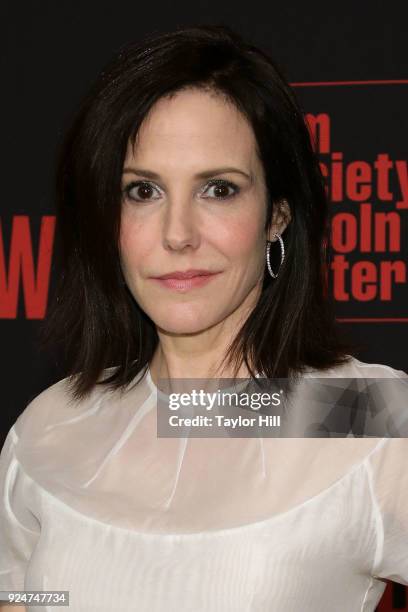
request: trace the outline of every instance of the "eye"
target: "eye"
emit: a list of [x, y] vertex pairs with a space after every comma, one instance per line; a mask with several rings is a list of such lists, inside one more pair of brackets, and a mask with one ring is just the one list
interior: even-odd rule
[[[141, 202], [159, 199], [158, 197], [152, 197], [152, 192], [156, 191], [158, 194], [158, 189], [151, 183], [147, 181], [131, 181], [123, 190], [123, 192], [128, 199]], [[223, 200], [230, 199], [239, 193], [240, 189], [238, 186], [231, 182], [223, 179], [213, 179], [207, 183], [205, 193], [214, 188], [214, 192], [212, 196], [204, 196], [204, 198]], [[134, 195], [130, 195], [132, 191]]]
[[[156, 187], [152, 184], [146, 181], [133, 181], [126, 186], [123, 190], [123, 192], [127, 198], [132, 200], [139, 201], [149, 201], [152, 199], [159, 199], [157, 198], [151, 198], [151, 194], [154, 190], [158, 191]], [[139, 193], [139, 197], [130, 194], [132, 190], [135, 194]]]
[[[209, 197], [213, 197], [216, 199], [222, 200], [231, 198], [238, 194], [240, 190], [240, 188], [232, 182], [221, 179], [212, 179], [207, 185], [209, 189], [214, 189], [215, 195]], [[228, 189], [232, 189], [232, 193], [228, 193]]]

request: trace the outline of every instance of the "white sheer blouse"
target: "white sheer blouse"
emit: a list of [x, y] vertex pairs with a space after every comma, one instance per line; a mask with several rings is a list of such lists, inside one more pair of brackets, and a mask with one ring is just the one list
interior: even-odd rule
[[[78, 404], [69, 403], [64, 379], [47, 388], [30, 402], [10, 430], [0, 456], [0, 590], [69, 591], [69, 611], [206, 612], [358, 612], [374, 610], [386, 586], [386, 578], [408, 585], [408, 438], [157, 438], [157, 389], [149, 373], [122, 396], [96, 387], [89, 398]], [[310, 377], [388, 377], [408, 380], [408, 373], [380, 364], [368, 364], [353, 358], [349, 363], [325, 372], [311, 371]], [[65, 608], [33, 605], [30, 610], [60, 610]]]

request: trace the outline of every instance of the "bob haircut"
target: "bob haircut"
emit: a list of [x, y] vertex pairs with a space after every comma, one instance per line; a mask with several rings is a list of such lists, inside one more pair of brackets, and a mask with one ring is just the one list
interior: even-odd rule
[[[326, 369], [349, 360], [351, 346], [343, 343], [336, 327], [333, 301], [328, 292], [328, 248], [329, 210], [324, 181], [303, 114], [293, 92], [280, 70], [265, 52], [248, 44], [227, 25], [186, 26], [166, 33], [151, 32], [140, 41], [133, 41], [122, 46], [91, 85], [65, 133], [57, 155], [55, 178], [57, 225], [57, 256], [61, 270], [48, 317], [41, 331], [40, 343], [61, 345], [73, 397], [81, 400], [99, 383], [122, 391], [140, 373], [144, 376], [158, 344], [158, 336], [154, 323], [136, 302], [125, 283], [121, 267], [119, 242], [122, 195], [121, 179], [128, 142], [135, 143], [138, 130], [147, 113], [159, 99], [190, 87], [213, 91], [226, 97], [251, 123], [266, 178], [267, 208], [265, 232], [269, 229], [274, 208], [280, 200], [287, 199], [292, 218], [283, 235], [285, 242], [285, 259], [275, 280], [265, 270], [262, 291], [257, 304], [229, 346], [223, 361], [234, 365], [236, 374], [244, 360], [251, 375], [293, 379], [307, 367]], [[280, 260], [280, 252], [276, 246], [270, 253], [276, 270]], [[100, 378], [107, 368], [109, 376]]]

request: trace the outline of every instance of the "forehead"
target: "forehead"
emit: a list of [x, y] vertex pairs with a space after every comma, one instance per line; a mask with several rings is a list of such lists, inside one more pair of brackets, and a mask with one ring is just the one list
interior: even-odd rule
[[134, 150], [129, 143], [126, 159], [136, 161], [141, 160], [156, 164], [165, 161], [167, 166], [177, 159], [178, 163], [188, 164], [203, 161], [208, 162], [209, 157], [213, 163], [224, 163], [226, 160], [251, 166], [255, 163], [256, 140], [251, 125], [241, 112], [224, 96], [218, 93], [196, 89], [189, 89], [177, 92], [170, 97], [161, 98], [152, 108], [142, 123], [136, 137]]

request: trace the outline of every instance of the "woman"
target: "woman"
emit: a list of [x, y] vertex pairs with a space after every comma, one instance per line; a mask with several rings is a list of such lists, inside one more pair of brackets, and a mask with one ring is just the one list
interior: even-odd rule
[[405, 439], [380, 438], [223, 437], [157, 436], [157, 399], [170, 399], [159, 380], [191, 379], [212, 380], [266, 377], [299, 380], [316, 376], [329, 379], [383, 377], [406, 381], [406, 373], [381, 364], [366, 364], [353, 357], [337, 335], [333, 307], [326, 288], [328, 209], [323, 182], [302, 113], [294, 94], [272, 61], [225, 26], [201, 26], [151, 36], [122, 48], [95, 82], [68, 131], [59, 157], [57, 186], [62, 275], [49, 321], [49, 337], [57, 337], [66, 351], [70, 374], [31, 400], [10, 431], [1, 455], [0, 590], [68, 590], [70, 610], [207, 611], [375, 610], [388, 578], [408, 585], [408, 451]]

